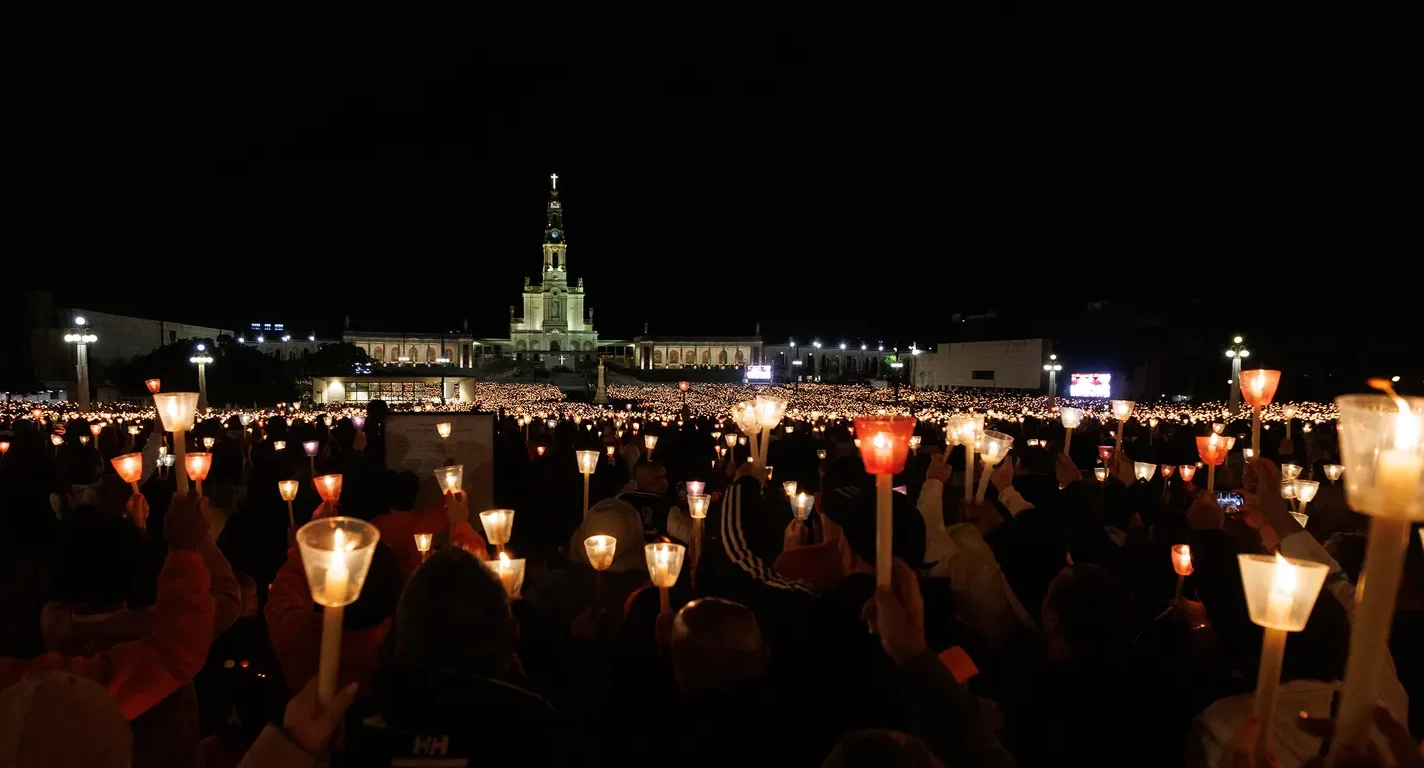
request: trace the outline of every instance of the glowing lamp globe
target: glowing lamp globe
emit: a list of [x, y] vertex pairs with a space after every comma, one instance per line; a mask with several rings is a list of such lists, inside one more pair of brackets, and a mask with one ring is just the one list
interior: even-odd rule
[[315, 519], [297, 530], [296, 539], [314, 602], [327, 607], [348, 606], [359, 597], [380, 535], [375, 526], [362, 520], [348, 517], [333, 517]]
[[1183, 465], [1179, 465], [1177, 469], [1183, 481], [1189, 483], [1193, 480], [1197, 467], [1192, 464], [1187, 464]]
[[1134, 475], [1138, 481], [1150, 481], [1156, 470], [1156, 465], [1152, 463], [1140, 462], [1134, 462]]
[[484, 529], [486, 540], [498, 547], [508, 543], [512, 534], [513, 519], [515, 511], [511, 509], [492, 509], [480, 513], [481, 524]]
[[1218, 466], [1224, 463], [1229, 450], [1230, 443], [1227, 439], [1213, 433], [1212, 435], [1195, 437], [1200, 457], [1204, 463], [1214, 466]]
[[1252, 407], [1263, 407], [1271, 403], [1279, 383], [1281, 372], [1277, 370], [1258, 369], [1249, 371], [1243, 371], [1240, 376], [1240, 385], [1243, 400]]
[[689, 493], [687, 497], [689, 508], [689, 517], [692, 519], [705, 519], [710, 505], [710, 495], [699, 493]]
[[1304, 629], [1316, 599], [1329, 572], [1329, 565], [1273, 555], [1240, 554], [1238, 560], [1251, 622], [1267, 628], [1298, 632]]
[[302, 443], [303, 449], [306, 456], [310, 457], [314, 457], [317, 455], [320, 445], [318, 441], [307, 441]]
[[451, 494], [462, 491], [463, 477], [463, 465], [458, 464], [437, 468], [433, 470], [442, 494]]
[[185, 469], [190, 479], [196, 482], [200, 482], [206, 479], [211, 466], [212, 454], [205, 452], [186, 453], [184, 457]]
[[1171, 546], [1171, 557], [1174, 570], [1177, 575], [1182, 576], [1187, 576], [1193, 574], [1190, 546], [1186, 544], [1179, 544]]
[[913, 433], [917, 420], [912, 417], [890, 416], [865, 416], [855, 418], [855, 427], [860, 437], [858, 441], [863, 462], [868, 473], [879, 475], [892, 475], [902, 471], [909, 452], [909, 440]]
[[597, 571], [605, 571], [611, 566], [616, 552], [617, 540], [613, 535], [592, 535], [585, 539], [584, 544], [586, 554], [590, 565]]
[[593, 474], [596, 470], [599, 458], [598, 452], [590, 450], [580, 450], [575, 452], [578, 470], [581, 474], [588, 475]]
[[1119, 421], [1123, 421], [1130, 417], [1135, 406], [1135, 401], [1125, 400], [1113, 400], [1111, 403], [1112, 413], [1113, 417]]
[[296, 498], [299, 488], [299, 483], [295, 480], [284, 480], [278, 482], [279, 493], [283, 501], [291, 502]]
[[1060, 416], [1063, 427], [1070, 429], [1076, 429], [1080, 425], [1085, 412], [1078, 408], [1065, 407], [1060, 409]]
[[339, 501], [343, 483], [343, 476], [339, 474], [329, 474], [314, 478], [314, 484], [323, 502], [332, 503]]
[[189, 392], [178, 393], [161, 393], [153, 395], [157, 411], [166, 432], [183, 432], [191, 428], [196, 412], [199, 393]]
[[660, 588], [670, 588], [674, 586], [682, 566], [686, 548], [679, 544], [659, 542], [645, 545], [645, 558], [653, 586]]
[[157, 378], [152, 378], [145, 381], [146, 387], [151, 394], [158, 394], [161, 390], [161, 380]]
[[[136, 452], [119, 456], [111, 459], [111, 464], [121, 479], [125, 482], [131, 484], [135, 483], [142, 477], [143, 463], [143, 454]], [[8, 449], [8, 442], [4, 446]]]

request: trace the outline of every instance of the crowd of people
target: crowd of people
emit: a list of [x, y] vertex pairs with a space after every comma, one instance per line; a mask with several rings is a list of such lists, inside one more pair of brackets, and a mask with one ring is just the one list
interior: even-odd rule
[[[1060, 413], [1038, 398], [809, 385], [777, 391], [791, 403], [757, 462], [739, 440], [730, 407], [754, 390], [731, 385], [610, 387], [611, 407], [568, 402], [551, 387], [496, 384], [480, 405], [494, 415], [494, 505], [516, 511], [511, 539], [499, 548], [525, 561], [524, 582], [513, 596], [489, 565], [496, 552], [464, 492], [418, 506], [419, 477], [386, 461], [384, 402], [360, 408], [293, 405], [203, 412], [183, 440], [213, 457], [202, 493], [177, 494], [172, 439], [149, 407], [108, 405], [82, 415], [66, 404], [3, 404], [0, 424], [0, 766], [620, 765], [1031, 766], [1070, 763], [1111, 766], [1321, 765], [1342, 676], [1367, 523], [1324, 469], [1340, 462], [1330, 405], [1271, 406], [1261, 444], [1244, 460], [1249, 424], [1217, 404], [1144, 403], [1120, 426], [1104, 401], [1058, 401], [1089, 410], [1066, 451]], [[1277, 721], [1252, 719], [1262, 631], [1249, 620], [1235, 554], [1272, 551], [1329, 565], [1328, 584], [1285, 652]], [[1371, 752], [1350, 757], [1362, 766], [1418, 766], [1424, 759], [1424, 709], [1408, 702], [1424, 694], [1424, 554], [1411, 531]], [[363, 519], [381, 531], [359, 598], [343, 610], [338, 694], [323, 702], [315, 691], [324, 610], [312, 600], [295, 530], [331, 514]], [[916, 415], [916, 449], [894, 481], [892, 585], [876, 588], [876, 489], [858, 451], [851, 417], [881, 411]], [[951, 417], [972, 409], [1016, 441], [1009, 458], [979, 466], [946, 428]], [[1189, 467], [1201, 461], [1195, 437], [1216, 432], [1243, 438], [1206, 488], [1208, 472], [1140, 477], [1134, 466]], [[694, 550], [665, 596], [652, 586], [643, 545], [671, 541]], [[1321, 483], [1306, 515], [1296, 516], [1281, 492], [1283, 465]], [[135, 489], [117, 476], [111, 458], [143, 452], [145, 473]], [[596, 534], [617, 539], [612, 562], [596, 570], [583, 543]], [[575, 451], [599, 451], [585, 510]], [[339, 502], [323, 502], [313, 480], [328, 473], [345, 478]], [[704, 521], [692, 520], [688, 483], [713, 497]], [[805, 520], [793, 510], [786, 482], [815, 499]], [[1179, 581], [1171, 552], [1190, 544], [1192, 573]], [[290, 512], [277, 487], [284, 479], [300, 482]], [[989, 473], [983, 502], [964, 491]], [[408, 404], [407, 408], [469, 410], [469, 404]], [[1256, 757], [1263, 731], [1272, 734], [1270, 758]], [[433, 535], [433, 550], [421, 551], [415, 534]], [[294, 447], [314, 440], [314, 458]]]

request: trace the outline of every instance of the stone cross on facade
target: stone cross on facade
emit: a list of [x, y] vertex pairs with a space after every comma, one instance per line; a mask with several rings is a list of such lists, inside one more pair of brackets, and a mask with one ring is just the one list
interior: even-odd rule
[[558, 177], [556, 173], [555, 174], [551, 174], [552, 188], [555, 189], [557, 188], [557, 179]]

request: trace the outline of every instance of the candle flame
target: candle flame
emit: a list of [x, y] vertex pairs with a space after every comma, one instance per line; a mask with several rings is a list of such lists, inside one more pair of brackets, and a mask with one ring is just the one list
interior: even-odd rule
[[1412, 452], [1416, 450], [1421, 440], [1421, 429], [1420, 420], [1412, 414], [1410, 407], [1407, 401], [1396, 393], [1389, 379], [1375, 378], [1368, 381], [1370, 386], [1383, 392], [1393, 401], [1399, 410], [1394, 422], [1394, 449]]
[[500, 550], [499, 555], [499, 569], [502, 571], [508, 571], [511, 566], [511, 560], [506, 552]]
[[1292, 598], [1298, 587], [1299, 578], [1297, 573], [1298, 569], [1278, 552], [1275, 555], [1275, 565], [1272, 582], [1272, 593]]

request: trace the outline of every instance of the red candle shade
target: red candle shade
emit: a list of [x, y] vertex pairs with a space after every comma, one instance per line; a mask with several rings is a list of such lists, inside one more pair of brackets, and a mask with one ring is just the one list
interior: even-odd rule
[[185, 468], [190, 479], [196, 482], [204, 481], [210, 471], [212, 455], [206, 452], [185, 453], [184, 460]]
[[132, 485], [138, 482], [142, 475], [143, 465], [143, 455], [136, 452], [119, 456], [111, 459], [111, 463], [117, 473], [123, 481]]
[[1180, 475], [1184, 482], [1190, 483], [1193, 480], [1197, 467], [1188, 463], [1187, 465], [1180, 465], [1178, 468]]
[[1176, 465], [1160, 465], [1160, 473], [1164, 479], [1170, 479], [1176, 470]]
[[1192, 574], [1193, 570], [1191, 555], [1190, 546], [1186, 544], [1180, 544], [1171, 546], [1171, 555], [1173, 567], [1176, 574], [1180, 576], [1187, 576]]
[[334, 503], [339, 500], [342, 488], [343, 478], [342, 474], [329, 474], [314, 478], [314, 483], [323, 503]]
[[1203, 462], [1212, 466], [1221, 465], [1225, 461], [1229, 448], [1229, 441], [1216, 434], [1205, 436], [1200, 436], [1196, 438], [1199, 454]]
[[1109, 445], [1100, 445], [1098, 451], [1100, 459], [1106, 464], [1110, 463], [1112, 461], [1115, 451], [1115, 446]]
[[909, 442], [917, 422], [914, 417], [888, 416], [867, 416], [855, 418], [856, 433], [860, 436], [859, 444], [862, 458], [868, 473], [878, 475], [892, 475], [902, 471], [909, 452]]
[[685, 392], [690, 391], [690, 381], [678, 381], [678, 387], [680, 391]]
[[1277, 370], [1269, 370], [1260, 369], [1240, 372], [1240, 385], [1243, 398], [1247, 404], [1253, 407], [1263, 407], [1271, 403], [1280, 380], [1281, 372]]
[[96, 437], [102, 432], [103, 426], [102, 424], [92, 424], [88, 426], [92, 435]]
[[155, 394], [159, 394], [161, 387], [161, 380], [157, 378], [145, 380], [145, 384], [150, 393]]

